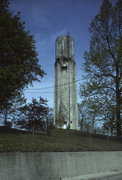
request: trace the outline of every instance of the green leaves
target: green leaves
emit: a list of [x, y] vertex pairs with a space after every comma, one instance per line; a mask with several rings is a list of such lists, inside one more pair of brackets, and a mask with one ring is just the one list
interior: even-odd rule
[[40, 65], [39, 60], [37, 56], [36, 48], [34, 39], [30, 32], [25, 30], [24, 22], [21, 22], [20, 15], [19, 11], [16, 15], [13, 15], [9, 10], [8, 5], [8, 1], [6, 0], [2, 0], [0, 4], [0, 90], [1, 88], [0, 95], [0, 101], [3, 105], [7, 101], [5, 100], [10, 99], [15, 97], [16, 92], [22, 91], [24, 87], [28, 85], [33, 83], [33, 81], [40, 81], [40, 80], [44, 75], [45, 74]]
[[[89, 52], [85, 52], [85, 62], [84, 67], [86, 74], [86, 79], [84, 85], [83, 83], [83, 88], [81, 88], [81, 97], [94, 98], [99, 95], [99, 97], [104, 98], [106, 96], [109, 101], [114, 108], [114, 110], [116, 106], [116, 111], [113, 111], [113, 112], [108, 108], [107, 108], [108, 114], [111, 114], [111, 117], [114, 117], [116, 122], [120, 122], [116, 125], [117, 135], [121, 136], [121, 111], [122, 103], [120, 99], [122, 98], [122, 1], [118, 0], [114, 6], [113, 4], [108, 1], [110, 0], [104, 0], [99, 12], [94, 18], [91, 23], [90, 28], [91, 36]], [[107, 107], [108, 102], [104, 100], [103, 105], [105, 103]]]
[[34, 98], [33, 98], [31, 103], [29, 103], [24, 106], [20, 108], [20, 118], [19, 116], [17, 122], [16, 120], [16, 125], [21, 127], [22, 128], [29, 130], [33, 130], [32, 129], [34, 125], [35, 130], [44, 129], [46, 127], [46, 123], [47, 119], [49, 116], [49, 109], [47, 105], [47, 100], [40, 97], [38, 101]]

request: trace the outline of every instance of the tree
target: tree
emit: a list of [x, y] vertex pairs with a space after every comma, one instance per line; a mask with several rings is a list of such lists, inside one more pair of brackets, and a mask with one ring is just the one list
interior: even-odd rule
[[91, 129], [91, 125], [90, 120], [88, 116], [89, 116], [88, 112], [88, 108], [86, 103], [87, 102], [83, 101], [82, 102], [78, 104], [78, 121], [80, 128], [81, 131], [84, 131], [89, 132]]
[[87, 72], [86, 91], [89, 90], [89, 92], [93, 95], [98, 94], [101, 98], [105, 95], [107, 95], [110, 102], [113, 101], [113, 107], [116, 119], [116, 130], [117, 136], [121, 136], [122, 120], [122, 115], [121, 117], [122, 109], [122, 1], [118, 0], [114, 6], [108, 1], [110, 0], [104, 0], [99, 12], [94, 18], [92, 21], [89, 29], [92, 35], [91, 36], [90, 47], [89, 52], [85, 52], [85, 65], [84, 63], [85, 70], [86, 74]]
[[46, 129], [46, 123], [48, 111], [47, 100], [46, 100], [41, 97], [40, 97], [38, 101], [34, 98], [33, 98], [31, 103], [29, 103], [24, 106], [20, 108], [20, 113], [18, 117], [18, 120], [15, 122], [17, 126], [19, 126], [21, 128], [26, 129], [30, 131], [31, 130], [37, 131], [41, 129]]
[[39, 63], [38, 55], [36, 51], [36, 48], [34, 39], [30, 32], [25, 30], [25, 23], [21, 21], [19, 11], [15, 16], [9, 9], [9, 5], [8, 0], [1, 0], [0, 3], [0, 110], [4, 110], [10, 106], [9, 102], [13, 100], [19, 93], [21, 94], [24, 88], [32, 84], [33, 81], [40, 81], [40, 77], [42, 78], [44, 74], [44, 72], [41, 67]]
[[21, 106], [25, 105], [26, 101], [26, 100], [23, 95], [19, 93], [18, 96], [15, 97], [17, 98], [9, 100], [6, 105], [5, 103], [4, 105], [5, 109], [0, 111], [1, 113], [2, 118], [1, 118], [3, 121], [4, 126], [5, 126], [10, 123], [7, 122], [11, 122], [11, 126], [13, 124], [17, 117], [19, 112], [19, 110]]
[[95, 86], [95, 84], [94, 83], [94, 87], [89, 84], [85, 83], [80, 85], [80, 95], [82, 99], [81, 103], [79, 104], [80, 114], [83, 115], [85, 125], [87, 123], [91, 124], [90, 125], [89, 128], [94, 130], [94, 125], [96, 124], [95, 128], [96, 130], [97, 126], [101, 127], [102, 125], [106, 132], [112, 135], [115, 135], [116, 128], [115, 124], [116, 120], [115, 113], [116, 109], [114, 100], [114, 96], [112, 96], [112, 92], [110, 91], [107, 92], [105, 89], [105, 92], [102, 88], [102, 92], [100, 89], [96, 91], [92, 91]]
[[[79, 121], [81, 128], [81, 130], [93, 132], [95, 132], [96, 129], [100, 122], [101, 121], [103, 120], [103, 112], [102, 103], [99, 97], [95, 96], [86, 95], [86, 91], [84, 92], [81, 86], [80, 91], [80, 96], [82, 97], [82, 101], [81, 102], [78, 106], [80, 120]], [[88, 94], [88, 90], [87, 88], [87, 92]]]
[[53, 109], [52, 108], [48, 108], [48, 111], [46, 117], [46, 123], [47, 135], [51, 136], [51, 131], [54, 127], [53, 118], [54, 120]]

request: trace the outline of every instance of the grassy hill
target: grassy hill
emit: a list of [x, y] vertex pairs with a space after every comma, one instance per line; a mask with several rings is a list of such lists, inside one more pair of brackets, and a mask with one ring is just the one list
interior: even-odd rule
[[122, 150], [122, 141], [118, 140], [114, 137], [110, 137], [109, 140], [107, 136], [91, 134], [93, 135], [90, 136], [90, 134], [74, 130], [68, 130], [70, 131], [64, 130], [56, 129], [52, 131], [52, 135], [48, 137], [45, 131], [43, 131], [36, 133], [33, 138], [32, 132], [31, 134], [27, 132], [14, 129], [7, 129], [4, 127], [0, 127], [0, 152], [29, 152], [34, 151], [47, 152], [70, 151], [118, 151]]

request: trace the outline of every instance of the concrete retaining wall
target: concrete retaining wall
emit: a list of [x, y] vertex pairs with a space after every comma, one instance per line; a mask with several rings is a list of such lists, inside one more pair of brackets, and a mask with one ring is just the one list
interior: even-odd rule
[[122, 172], [122, 152], [61, 152], [55, 153], [57, 152], [51, 153], [1, 153], [0, 156], [0, 180], [59, 180], [60, 178], [64, 179], [69, 178], [73, 180], [74, 180], [73, 177], [78, 177], [85, 176], [91, 174], [95, 174], [111, 172], [118, 172], [116, 171]]

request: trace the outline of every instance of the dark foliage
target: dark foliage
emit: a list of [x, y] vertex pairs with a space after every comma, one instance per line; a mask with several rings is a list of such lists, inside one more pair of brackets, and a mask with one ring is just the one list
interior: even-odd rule
[[39, 63], [38, 55], [37, 53], [34, 39], [30, 32], [25, 30], [25, 23], [21, 21], [19, 12], [15, 15], [11, 12], [10, 12], [8, 4], [8, 0], [1, 0], [0, 3], [0, 110], [4, 110], [10, 106], [11, 106], [10, 102], [20, 94], [23, 90], [26, 87], [34, 81], [40, 81], [40, 78], [42, 78], [44, 74], [44, 72], [41, 67]]

